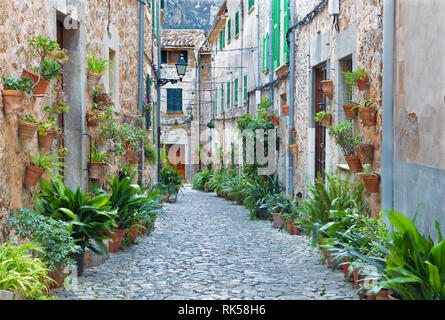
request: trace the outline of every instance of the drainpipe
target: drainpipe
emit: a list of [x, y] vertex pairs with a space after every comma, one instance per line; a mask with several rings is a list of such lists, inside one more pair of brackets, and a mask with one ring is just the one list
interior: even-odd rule
[[[294, 31], [289, 29], [286, 35], [286, 40], [288, 44], [289, 50], [289, 66], [290, 70], [289, 79], [289, 126], [288, 145], [293, 144], [293, 140], [292, 136], [291, 131], [295, 129], [294, 120], [294, 107], [295, 73], [295, 35]], [[288, 170], [288, 195], [293, 195], [294, 191], [293, 185], [294, 165], [294, 156], [292, 152], [288, 148], [288, 163], [289, 161]], [[290, 25], [293, 26], [295, 25], [295, 2], [291, 0], [290, 2]]]
[[[198, 109], [199, 107], [198, 114], [199, 119], [198, 126], [198, 150], [200, 150], [201, 143], [201, 139], [202, 111], [202, 107], [201, 103], [202, 97], [201, 93], [202, 89], [201, 78], [202, 77], [201, 72], [201, 59], [202, 55], [198, 52]], [[201, 169], [201, 153], [202, 152], [198, 151], [198, 171], [202, 170]]]
[[[269, 82], [272, 83], [273, 81], [274, 66], [273, 65], [273, 44], [274, 40], [273, 33], [273, 18], [274, 0], [269, 0], [269, 45], [268, 43], [269, 50], [268, 48], [269, 54]], [[274, 107], [274, 87], [272, 84], [269, 88], [269, 96], [272, 108]]]
[[157, 117], [156, 121], [157, 139], [157, 156], [158, 160], [157, 167], [157, 181], [160, 182], [161, 158], [161, 151], [160, 153], [161, 146], [160, 142], [161, 130], [161, 87], [159, 82], [161, 77], [161, 28], [160, 21], [161, 23], [160, 15], [159, 10], [160, 12], [160, 0], [156, 0], [156, 4], [157, 8], [156, 12], [157, 26], [157, 36], [156, 34], [158, 49], [157, 74]]
[[[144, 33], [145, 11], [145, 1], [139, 1], [139, 49], [138, 56], [139, 54], [138, 87], [138, 109], [139, 113], [142, 113], [143, 104], [144, 78]], [[142, 186], [143, 170], [143, 166], [142, 151], [140, 154], [138, 164], [138, 183]], [[139, 123], [142, 128], [143, 122]]]
[[393, 209], [394, 205], [393, 200], [393, 100], [394, 78], [394, 0], [384, 0], [383, 27], [383, 87], [382, 120], [382, 210], [388, 210]]
[[[256, 75], [256, 88], [260, 87], [260, 72], [261, 68], [260, 47], [260, 23], [259, 6], [257, 10], [256, 10], [257, 30], [257, 58], [256, 71], [255, 69]], [[255, 110], [253, 110], [253, 115], [255, 116], [256, 115], [256, 111], [258, 108], [257, 94], [259, 95], [262, 92], [257, 93], [257, 88], [255, 91]]]

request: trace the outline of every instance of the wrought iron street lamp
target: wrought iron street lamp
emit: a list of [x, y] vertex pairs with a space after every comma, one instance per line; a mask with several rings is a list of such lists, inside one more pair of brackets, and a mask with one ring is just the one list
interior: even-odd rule
[[[182, 80], [186, 73], [187, 69], [187, 62], [186, 62], [183, 54], [181, 52], [181, 54], [176, 64], [176, 69], [179, 79], [180, 82], [182, 82]], [[160, 86], [164, 86], [165, 84], [170, 83], [174, 84], [178, 82], [178, 80], [176, 79], [164, 79], [160, 78], [158, 81], [158, 83]]]

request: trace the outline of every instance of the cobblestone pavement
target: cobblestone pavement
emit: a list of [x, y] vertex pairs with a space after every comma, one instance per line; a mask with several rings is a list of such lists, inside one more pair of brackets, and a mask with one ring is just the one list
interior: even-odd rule
[[156, 223], [156, 229], [149, 238], [138, 238], [137, 244], [124, 251], [114, 254], [102, 265], [85, 270], [84, 275], [78, 279], [77, 290], [59, 290], [56, 294], [56, 299], [219, 299], [353, 299], [357, 298], [350, 283], [345, 284], [342, 272], [328, 269], [326, 263], [320, 262], [320, 250], [309, 247], [309, 240], [304, 236], [290, 235], [273, 228], [269, 221], [251, 221], [247, 210], [213, 194], [193, 190], [189, 185], [178, 197], [177, 203], [163, 205], [168, 215], [164, 220], [158, 219]]

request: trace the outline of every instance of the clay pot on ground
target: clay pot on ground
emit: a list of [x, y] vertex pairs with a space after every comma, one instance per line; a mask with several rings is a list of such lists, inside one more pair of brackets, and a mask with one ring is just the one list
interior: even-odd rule
[[279, 213], [272, 213], [273, 223], [273, 227], [276, 228], [280, 228], [284, 222]]
[[292, 227], [292, 234], [294, 235], [298, 235], [299, 233], [299, 229], [297, 225], [293, 224]]
[[37, 123], [21, 120], [19, 120], [19, 136], [21, 141], [29, 140], [33, 138], [36, 132], [39, 125]]
[[24, 68], [22, 72], [21, 78], [27, 77], [30, 78], [33, 83], [32, 87], [36, 87], [33, 93], [33, 95], [45, 95], [47, 94], [50, 83], [48, 80], [36, 73], [28, 69]]
[[12, 114], [16, 114], [21, 111], [22, 107], [23, 107], [24, 93], [20, 91], [16, 90], [2, 90], [3, 104], [4, 113], [8, 115]]
[[365, 187], [365, 190], [370, 193], [378, 193], [379, 191], [379, 181], [380, 177], [377, 175], [362, 175]]
[[[349, 268], [350, 264], [345, 260], [342, 261], [343, 264], [341, 266], [343, 270], [344, 276], [346, 279], [348, 276], [349, 272]], [[351, 274], [348, 280], [350, 282], [352, 282], [353, 281], [352, 274]]]
[[132, 243], [135, 243], [137, 237], [139, 232], [140, 228], [139, 224], [134, 224], [129, 228], [130, 238]]
[[87, 80], [88, 86], [91, 88], [98, 85], [98, 84], [100, 80], [102, 75], [98, 73], [93, 72], [89, 70], [88, 69]]
[[91, 162], [90, 165], [89, 174], [89, 178], [94, 179], [99, 179], [103, 176], [104, 176], [103, 172], [103, 168], [108, 164], [101, 162]]
[[376, 125], [376, 111], [374, 106], [370, 107], [362, 107], [358, 109], [358, 113], [360, 118], [362, 121], [363, 126], [367, 127]]
[[207, 192], [205, 193], [209, 192], [209, 190], [207, 186], [204, 186], [204, 192]]
[[369, 76], [367, 75], [365, 75], [364, 79], [358, 79], [357, 82], [358, 89], [361, 91], [365, 91], [368, 90], [369, 86]]
[[368, 294], [367, 297], [368, 300], [390, 300], [388, 296], [391, 294], [386, 290], [382, 289], [377, 294], [377, 296], [373, 293]]
[[352, 109], [354, 108], [358, 105], [354, 103], [352, 104], [347, 104], [343, 105], [343, 109], [345, 114], [346, 119], [349, 120], [354, 120], [356, 117], [357, 112], [356, 109]]
[[332, 123], [332, 114], [325, 114], [322, 119], [320, 124], [322, 125], [320, 126], [326, 127], [330, 126]]
[[53, 130], [47, 130], [46, 135], [41, 135], [39, 132], [38, 137], [39, 145], [40, 149], [46, 152], [50, 150], [52, 146], [55, 135], [55, 131]]
[[279, 118], [277, 117], [272, 117], [269, 119], [273, 122], [274, 126], [278, 126], [279, 124]]
[[322, 87], [322, 90], [324, 95], [331, 100], [332, 100], [334, 91], [334, 87], [333, 80], [324, 80], [320, 82]]
[[116, 253], [120, 247], [122, 242], [123, 236], [127, 229], [114, 229], [114, 234], [108, 233], [106, 233], [106, 236], [111, 239], [108, 245], [109, 247], [109, 251], [112, 253]]
[[131, 150], [127, 150], [126, 153], [126, 157], [130, 164], [137, 164], [139, 160], [138, 153], [135, 151]]
[[358, 156], [361, 163], [363, 163], [372, 164], [373, 160], [374, 146], [371, 144], [364, 144], [366, 145], [358, 146], [356, 148], [357, 156]]
[[281, 107], [285, 115], [288, 116], [289, 114], [289, 105], [282, 105]]
[[52, 270], [48, 271], [48, 276], [55, 281], [50, 284], [50, 288], [59, 288], [64, 286], [64, 280], [67, 275], [67, 274], [64, 273], [64, 267], [62, 266], [59, 263], [55, 265], [56, 269], [57, 270]]
[[346, 156], [345, 158], [347, 162], [350, 169], [351, 170], [356, 173], [363, 171], [363, 168], [361, 164], [360, 160], [358, 156], [354, 155], [355, 156]]
[[161, 203], [168, 203], [170, 198], [170, 194], [167, 194], [163, 200], [161, 200]]
[[24, 180], [24, 184], [29, 187], [31, 186], [35, 186], [39, 181], [44, 172], [44, 168], [39, 168], [29, 164], [26, 168], [25, 176]]

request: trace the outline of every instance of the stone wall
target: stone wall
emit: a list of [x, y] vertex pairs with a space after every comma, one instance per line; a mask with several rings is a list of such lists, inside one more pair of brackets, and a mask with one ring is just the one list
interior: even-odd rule
[[[118, 76], [119, 82], [118, 91], [119, 99], [116, 104], [125, 112], [137, 113], [138, 42], [139, 5], [135, 0], [113, 1], [109, 12], [107, 1], [91, 0], [85, 9], [74, 0], [74, 6], [78, 6], [78, 19], [81, 23], [80, 30], [86, 30], [86, 43], [80, 49], [85, 54], [97, 51], [97, 55], [103, 58], [108, 58], [108, 51], [111, 41], [108, 37], [107, 27], [108, 13], [110, 13], [110, 27], [113, 37], [119, 37], [119, 45]], [[29, 55], [29, 48], [28, 41], [40, 35], [56, 40], [56, 27], [57, 15], [67, 11], [65, 4], [60, 1], [32, 0], [27, 1], [9, 0], [3, 0], [0, 9], [0, 75], [20, 77], [22, 68], [34, 66], [38, 63], [36, 58]], [[32, 189], [24, 188], [23, 183], [25, 165], [29, 160], [29, 152], [38, 152], [37, 134], [28, 145], [19, 144], [17, 129], [17, 116], [6, 116], [1, 111], [0, 116], [0, 126], [2, 130], [0, 137], [0, 187], [0, 243], [8, 239], [8, 226], [9, 210], [30, 206], [33, 192], [37, 191], [38, 187]], [[31, 113], [39, 120], [42, 116], [42, 107], [50, 103], [50, 98], [37, 98], [25, 99], [24, 113]], [[78, 107], [88, 108], [90, 104], [86, 83], [80, 83], [86, 88], [86, 105]], [[147, 26], [145, 37], [151, 39], [151, 26]], [[102, 78], [102, 83], [107, 87], [108, 73]], [[151, 56], [151, 40], [146, 48], [146, 52]], [[78, 162], [86, 162], [86, 159], [79, 158]], [[147, 64], [145, 73], [151, 72]], [[78, 135], [77, 139], [81, 140], [84, 138]], [[0, 101], [0, 109], [4, 103]]]

